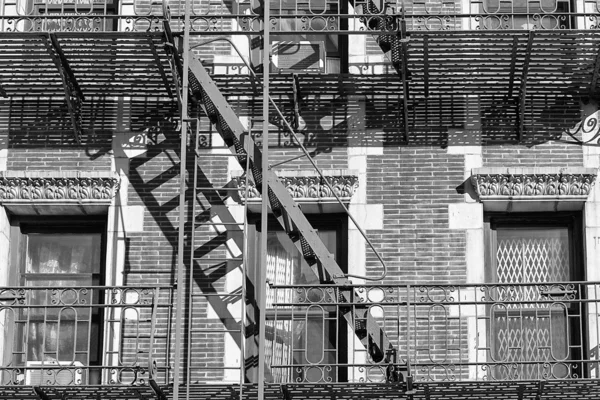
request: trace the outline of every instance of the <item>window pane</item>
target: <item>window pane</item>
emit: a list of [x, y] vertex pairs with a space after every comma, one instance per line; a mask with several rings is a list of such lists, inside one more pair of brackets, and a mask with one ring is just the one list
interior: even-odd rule
[[549, 282], [570, 280], [569, 265], [570, 256], [569, 247], [569, 233], [567, 228], [549, 228], [539, 228], [525, 229], [509, 228], [497, 229], [497, 278], [499, 283]]
[[[101, 234], [28, 234], [26, 265], [26, 273], [60, 274], [63, 273], [100, 273], [100, 259], [99, 255], [101, 239]], [[92, 284], [91, 280], [88, 284]]]

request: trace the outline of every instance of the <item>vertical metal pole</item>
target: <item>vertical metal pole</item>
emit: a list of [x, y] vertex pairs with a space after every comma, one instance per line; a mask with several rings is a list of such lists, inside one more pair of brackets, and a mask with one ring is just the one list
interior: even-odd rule
[[190, 0], [185, 0], [185, 7], [183, 54], [182, 100], [181, 115], [180, 164], [180, 186], [178, 248], [177, 271], [177, 295], [175, 336], [174, 363], [174, 376], [173, 399], [177, 400], [179, 397], [179, 388], [181, 377], [181, 366], [183, 326], [184, 288], [184, 239], [185, 215], [186, 169], [187, 137], [188, 119], [188, 92], [189, 58], [189, 46], [190, 6]]
[[268, 204], [269, 200], [268, 191], [268, 182], [266, 177], [266, 173], [269, 168], [268, 156], [269, 130], [269, 80], [270, 58], [270, 38], [269, 31], [270, 9], [270, 0], [264, 1], [263, 38], [263, 58], [262, 62], [263, 68], [263, 101], [262, 105], [263, 109], [262, 120], [263, 118], [262, 151], [262, 191], [261, 214], [261, 234], [259, 270], [259, 278], [257, 286], [259, 309], [258, 378], [258, 400], [264, 400], [265, 354], [265, 345], [266, 337], [265, 333], [266, 319], [265, 313], [266, 309], [266, 276], [268, 229]]

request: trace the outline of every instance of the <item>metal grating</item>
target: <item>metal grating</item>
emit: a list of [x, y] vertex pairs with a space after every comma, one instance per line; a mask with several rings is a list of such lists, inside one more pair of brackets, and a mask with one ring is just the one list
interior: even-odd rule
[[[57, 40], [73, 72], [75, 79], [80, 86], [84, 96], [134, 96], [171, 97], [175, 90], [167, 56], [165, 51], [161, 33], [56, 33]], [[44, 33], [0, 33], [0, 84], [7, 97], [64, 97], [64, 91], [59, 73], [46, 47], [45, 42], [49, 36]]]

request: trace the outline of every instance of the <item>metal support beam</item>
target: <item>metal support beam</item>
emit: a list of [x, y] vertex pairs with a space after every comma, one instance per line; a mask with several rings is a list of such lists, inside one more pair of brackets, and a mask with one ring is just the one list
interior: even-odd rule
[[81, 111], [82, 103], [85, 99], [66, 58], [55, 35], [55, 34], [43, 35], [44, 43], [55, 65], [59, 72], [62, 82], [65, 94], [65, 99], [70, 115], [73, 128], [74, 138], [77, 144], [81, 144], [81, 138], [83, 131], [82, 124]]
[[151, 37], [148, 37], [148, 42], [153, 56], [158, 70], [169, 96], [172, 98], [174, 97], [168, 79], [157, 51], [153, 41]]
[[0, 83], [0, 95], [5, 98], [8, 98], [8, 96], [5, 90]]
[[519, 94], [518, 109], [518, 141], [521, 142], [523, 138], [524, 120], [526, 92], [527, 86], [527, 81], [529, 69], [529, 65], [534, 36], [535, 36], [535, 31], [530, 29], [529, 33], [525, 56], [523, 64], [523, 71], [521, 81], [521, 85]]
[[404, 18], [400, 22], [401, 26], [400, 33], [400, 46], [402, 63], [401, 68], [401, 73], [403, 89], [403, 108], [404, 130], [404, 140], [407, 144], [409, 141], [409, 131], [408, 110], [409, 90], [407, 78], [408, 71], [407, 67], [408, 55], [408, 40], [406, 33], [406, 22]]

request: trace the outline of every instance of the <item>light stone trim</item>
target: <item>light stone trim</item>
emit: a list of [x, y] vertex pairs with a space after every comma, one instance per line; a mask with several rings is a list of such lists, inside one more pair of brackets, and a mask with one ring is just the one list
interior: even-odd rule
[[110, 203], [118, 190], [119, 180], [110, 174], [82, 173], [43, 174], [37, 173], [15, 172], [9, 173], [0, 173], [0, 203], [25, 202], [79, 202], [84, 201]]
[[531, 199], [540, 200], [574, 200], [585, 201], [590, 192], [596, 178], [597, 170], [592, 168], [554, 169], [535, 169], [531, 170], [521, 169], [505, 169], [481, 168], [472, 170], [471, 180], [478, 196], [481, 201], [492, 200], [527, 200]]
[[[286, 187], [291, 196], [296, 200], [303, 201], [325, 201], [336, 200], [333, 191], [344, 202], [349, 203], [358, 188], [359, 183], [357, 175], [325, 175], [325, 178], [332, 188], [333, 192], [319, 176], [280, 176], [279, 178]], [[238, 193], [242, 202], [245, 200], [246, 193], [245, 178], [237, 176], [232, 178], [232, 184], [239, 189]], [[248, 202], [259, 201], [261, 196], [254, 183], [249, 181], [248, 194]]]

